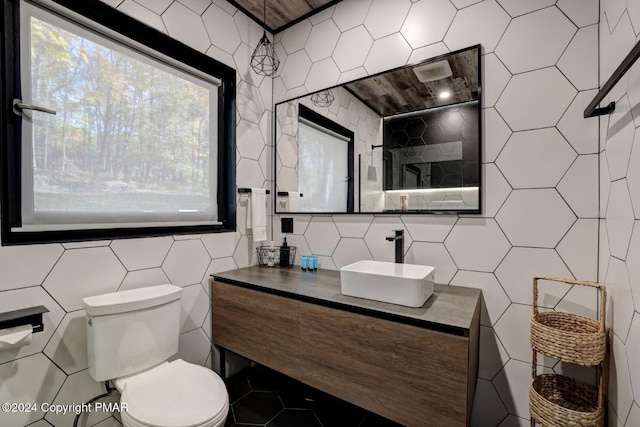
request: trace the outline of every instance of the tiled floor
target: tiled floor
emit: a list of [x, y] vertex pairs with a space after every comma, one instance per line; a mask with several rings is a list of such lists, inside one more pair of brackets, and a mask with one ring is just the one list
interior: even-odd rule
[[400, 425], [303, 384], [297, 381], [265, 367], [255, 366], [237, 374], [227, 380], [227, 386], [232, 406], [225, 427], [255, 426], [278, 427], [400, 427]]

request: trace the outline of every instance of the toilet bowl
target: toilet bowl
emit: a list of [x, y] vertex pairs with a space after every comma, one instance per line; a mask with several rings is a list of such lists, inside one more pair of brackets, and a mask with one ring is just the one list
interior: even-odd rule
[[194, 365], [179, 359], [172, 362], [167, 362], [143, 373], [115, 380], [115, 384], [121, 393], [122, 422], [125, 427], [220, 427], [224, 425], [229, 408], [228, 395], [223, 381], [217, 374], [205, 367]]
[[178, 351], [180, 320], [180, 301], [182, 289], [173, 285], [162, 285], [137, 289], [83, 298], [87, 317], [87, 342], [89, 373], [95, 381], [111, 380], [121, 393], [120, 413], [124, 427], [223, 427], [229, 410], [229, 398], [224, 382], [213, 370], [178, 359], [169, 361]]

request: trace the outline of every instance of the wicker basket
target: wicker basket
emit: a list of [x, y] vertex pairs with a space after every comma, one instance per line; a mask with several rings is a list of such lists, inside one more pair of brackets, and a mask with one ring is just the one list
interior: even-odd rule
[[[534, 350], [547, 356], [566, 362], [587, 366], [595, 366], [604, 361], [606, 354], [605, 308], [606, 300], [606, 290], [602, 284], [544, 276], [535, 276], [533, 280], [533, 314], [531, 318], [531, 345]], [[545, 280], [565, 283], [575, 285], [594, 287], [599, 290], [599, 320], [572, 313], [558, 312], [539, 312], [537, 302], [539, 280]]]
[[[531, 417], [541, 424], [546, 427], [591, 426], [604, 426], [604, 414], [603, 393], [584, 383], [561, 375], [551, 374], [543, 374], [533, 377], [529, 391]], [[600, 375], [601, 381], [600, 387], [602, 391], [604, 375]]]
[[[532, 426], [537, 422], [546, 427], [585, 426], [600, 427], [604, 426], [604, 407], [606, 392], [606, 381], [607, 347], [605, 324], [606, 290], [602, 284], [545, 276], [535, 276], [533, 280], [533, 314], [531, 321], [532, 371], [529, 392], [529, 404]], [[540, 280], [559, 282], [574, 285], [594, 287], [599, 291], [599, 320], [571, 313], [555, 312], [538, 312], [538, 284]], [[537, 375], [537, 357], [538, 353], [569, 363], [597, 367], [598, 387], [594, 388], [582, 382], [558, 374], [547, 374]]]

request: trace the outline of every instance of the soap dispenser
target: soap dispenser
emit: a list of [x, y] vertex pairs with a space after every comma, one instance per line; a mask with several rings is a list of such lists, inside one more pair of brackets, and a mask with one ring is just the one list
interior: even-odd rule
[[280, 250], [280, 266], [283, 267], [289, 267], [290, 265], [290, 249], [288, 245], [286, 235], [283, 239], [282, 247], [281, 245]]
[[284, 235], [282, 246], [280, 248], [280, 267], [291, 267], [290, 259], [291, 253], [291, 249], [287, 242], [286, 233], [293, 233], [293, 218], [281, 218], [281, 231]]

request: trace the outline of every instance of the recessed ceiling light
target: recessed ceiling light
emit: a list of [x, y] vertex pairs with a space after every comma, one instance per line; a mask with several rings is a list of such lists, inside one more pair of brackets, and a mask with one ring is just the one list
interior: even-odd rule
[[447, 91], [444, 91], [440, 93], [439, 96], [440, 99], [445, 99], [449, 98], [451, 94]]

